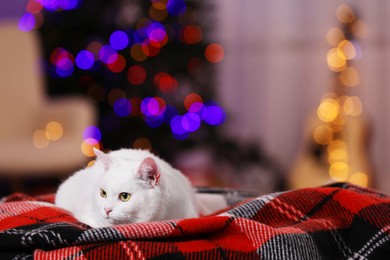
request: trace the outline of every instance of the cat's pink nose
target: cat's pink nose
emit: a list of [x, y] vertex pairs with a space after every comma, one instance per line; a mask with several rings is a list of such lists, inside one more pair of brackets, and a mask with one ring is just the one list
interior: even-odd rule
[[109, 213], [110, 214], [111, 211], [112, 213], [112, 209], [110, 208], [104, 208], [105, 211], [108, 217]]

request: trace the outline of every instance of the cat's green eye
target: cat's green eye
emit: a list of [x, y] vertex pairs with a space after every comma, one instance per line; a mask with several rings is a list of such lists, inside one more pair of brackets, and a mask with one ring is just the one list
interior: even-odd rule
[[107, 196], [107, 192], [105, 190], [101, 189], [100, 190], [100, 196], [104, 198], [108, 197]]
[[119, 194], [119, 199], [124, 202], [126, 202], [130, 200], [131, 196], [131, 194], [126, 192], [123, 192]]

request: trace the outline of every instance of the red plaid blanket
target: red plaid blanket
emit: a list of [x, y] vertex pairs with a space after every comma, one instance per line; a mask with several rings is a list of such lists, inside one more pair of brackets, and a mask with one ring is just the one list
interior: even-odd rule
[[15, 194], [5, 198], [0, 205], [0, 259], [27, 259], [31, 258], [42, 259], [148, 259], [152, 258], [195, 259], [390, 259], [390, 198], [378, 192], [346, 184], [339, 184], [330, 186], [269, 194], [251, 199], [233, 207], [220, 214], [192, 219], [186, 219], [149, 223], [122, 225], [106, 228], [92, 229], [85, 225], [79, 223], [67, 212], [52, 205], [53, 195], [32, 197], [21, 194]]

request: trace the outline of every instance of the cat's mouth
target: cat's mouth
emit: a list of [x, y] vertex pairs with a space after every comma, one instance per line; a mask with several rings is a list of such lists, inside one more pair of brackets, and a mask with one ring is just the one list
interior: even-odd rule
[[108, 215], [104, 215], [104, 217], [110, 224], [115, 225], [125, 224], [129, 224], [137, 222], [137, 218], [133, 217], [120, 217]]

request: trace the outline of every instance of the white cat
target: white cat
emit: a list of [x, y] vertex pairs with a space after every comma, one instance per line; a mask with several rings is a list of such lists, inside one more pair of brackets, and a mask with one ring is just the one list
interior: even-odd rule
[[127, 223], [144, 222], [172, 219], [197, 217], [198, 213], [194, 190], [189, 181], [181, 172], [173, 168], [169, 164], [148, 151], [128, 149], [117, 150], [106, 154], [99, 150], [95, 149], [96, 161], [93, 166], [78, 171], [62, 183], [57, 190], [55, 201], [56, 205], [69, 211], [80, 221], [92, 227], [101, 227]]

